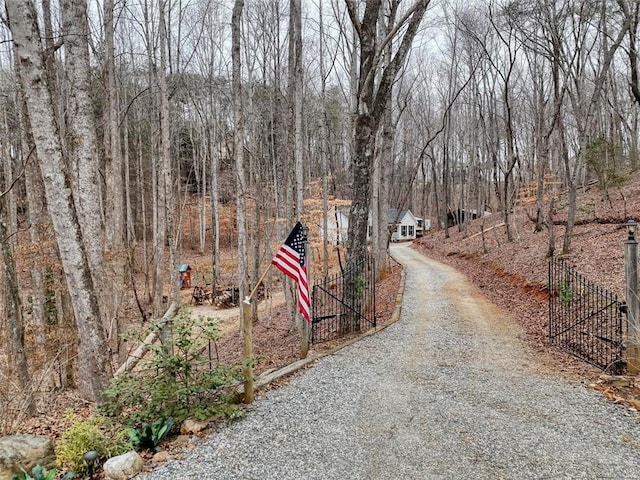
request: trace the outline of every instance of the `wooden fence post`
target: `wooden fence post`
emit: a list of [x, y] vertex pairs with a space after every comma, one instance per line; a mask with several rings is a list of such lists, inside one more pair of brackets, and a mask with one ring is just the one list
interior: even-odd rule
[[242, 304], [243, 320], [243, 347], [245, 365], [244, 372], [244, 403], [248, 404], [253, 402], [254, 398], [253, 360], [252, 349], [252, 329], [251, 306], [251, 302], [250, 297], [246, 296]]

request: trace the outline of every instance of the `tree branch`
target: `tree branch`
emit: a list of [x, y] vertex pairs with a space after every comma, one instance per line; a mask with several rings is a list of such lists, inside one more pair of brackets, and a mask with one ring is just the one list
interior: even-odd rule
[[33, 146], [23, 164], [20, 172], [17, 177], [13, 179], [12, 183], [8, 186], [6, 190], [0, 193], [0, 198], [1, 198], [8, 194], [14, 187], [20, 178], [24, 176], [26, 169], [28, 163], [32, 154], [36, 150]]
[[358, 17], [357, 11], [357, 7], [355, 5], [353, 0], [345, 0], [345, 4], [347, 8], [352, 24], [357, 33], [359, 38], [362, 39], [362, 29], [360, 21]]

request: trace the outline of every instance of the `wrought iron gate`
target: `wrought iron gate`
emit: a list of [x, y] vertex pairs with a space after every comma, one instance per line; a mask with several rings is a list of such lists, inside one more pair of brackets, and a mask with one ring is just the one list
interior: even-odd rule
[[613, 373], [620, 373], [625, 370], [624, 345], [626, 330], [626, 318], [622, 318], [627, 306], [615, 295], [591, 282], [580, 274], [563, 259], [554, 258], [549, 261], [548, 277], [549, 293], [549, 337], [551, 342], [603, 370]]
[[311, 343], [316, 344], [348, 336], [354, 336], [376, 327], [375, 288], [375, 271], [373, 259], [366, 259], [354, 268], [355, 272], [346, 271], [314, 284], [312, 291], [312, 312]]

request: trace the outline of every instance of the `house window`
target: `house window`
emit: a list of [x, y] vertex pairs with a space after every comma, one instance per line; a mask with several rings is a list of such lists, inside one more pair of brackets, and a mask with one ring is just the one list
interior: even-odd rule
[[409, 226], [408, 228], [410, 238], [411, 237], [415, 236], [414, 235], [414, 226]]
[[406, 237], [407, 235], [407, 227], [406, 225], [402, 225], [401, 228], [401, 235], [402, 237]]

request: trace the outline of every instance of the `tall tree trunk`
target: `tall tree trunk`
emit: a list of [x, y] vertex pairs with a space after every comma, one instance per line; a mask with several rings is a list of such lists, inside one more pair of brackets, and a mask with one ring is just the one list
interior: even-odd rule
[[25, 412], [30, 416], [35, 413], [35, 403], [33, 395], [25, 348], [24, 333], [25, 329], [17, 274], [13, 250], [10, 240], [10, 233], [7, 228], [9, 224], [7, 203], [10, 179], [5, 178], [5, 187], [0, 190], [5, 190], [5, 194], [0, 196], [0, 247], [4, 269], [4, 274], [7, 323], [9, 333], [8, 346], [10, 373], [15, 374], [25, 399]]
[[122, 320], [118, 314], [123, 301], [125, 280], [125, 262], [124, 241], [125, 237], [124, 204], [125, 195], [123, 183], [123, 161], [121, 147], [118, 111], [118, 97], [115, 73], [114, 22], [114, 0], [106, 0], [104, 4], [105, 62], [107, 105], [105, 112], [105, 160], [106, 170], [105, 174], [106, 190], [105, 226], [106, 240], [105, 250], [108, 258], [109, 280], [111, 287], [106, 292], [105, 298], [106, 314], [108, 325], [108, 337], [113, 349], [117, 352], [120, 361], [125, 353], [121, 350], [123, 327]]
[[241, 68], [240, 41], [240, 32], [244, 0], [235, 0], [232, 18], [232, 77], [234, 128], [234, 153], [236, 172], [236, 189], [238, 244], [238, 275], [241, 303], [240, 310], [242, 319], [242, 300], [248, 293], [247, 264], [246, 195], [246, 178], [244, 162], [244, 116]]
[[[212, 280], [211, 285], [212, 291], [212, 295], [216, 296], [217, 285], [219, 281], [220, 259], [220, 225], [219, 202], [218, 174], [219, 166], [219, 154], [218, 143], [215, 132], [212, 127], [208, 127], [208, 135], [209, 139], [208, 144], [209, 153], [211, 161], [211, 204], [212, 226]], [[212, 94], [209, 99], [213, 100]], [[214, 117], [212, 112], [212, 119]]]
[[[328, 230], [328, 217], [329, 213], [328, 196], [328, 182], [329, 170], [328, 166], [329, 144], [329, 134], [327, 110], [326, 99], [326, 79], [324, 51], [325, 50], [324, 29], [322, 2], [318, 2], [319, 24], [319, 62], [321, 86], [321, 105], [320, 138], [320, 154], [322, 181], [322, 195], [323, 205], [322, 228], [323, 233], [322, 246], [322, 278], [326, 279], [329, 271]], [[338, 226], [336, 221], [336, 235], [338, 235]]]
[[302, 45], [301, 4], [300, 0], [290, 0], [290, 15], [292, 19], [293, 27], [293, 36], [290, 40], [293, 44], [293, 55], [290, 56], [289, 61], [292, 62], [292, 74], [290, 77], [290, 86], [293, 90], [291, 97], [293, 102], [293, 120], [292, 124], [294, 137], [294, 142], [293, 161], [295, 172], [296, 198], [296, 204], [295, 220], [300, 220], [303, 214], [304, 184], [303, 151], [302, 115], [303, 103]]
[[[89, 264], [93, 285], [99, 285], [103, 282], [102, 227], [102, 216], [98, 193], [101, 188], [98, 167], [98, 158], [95, 122], [93, 116], [93, 107], [89, 94], [90, 89], [88, 39], [89, 35], [86, 0], [64, 0], [63, 5], [63, 20], [65, 32], [65, 55], [69, 105], [68, 123], [66, 147], [70, 159], [71, 171], [71, 185], [79, 223], [82, 231], [82, 237]], [[97, 289], [95, 293], [105, 331], [110, 331], [105, 314], [104, 290]]]
[[[165, 240], [169, 248], [169, 271], [167, 277], [169, 281], [169, 297], [174, 303], [179, 304], [179, 294], [177, 252], [177, 243], [175, 239], [175, 223], [174, 219], [175, 209], [173, 178], [173, 173], [170, 144], [171, 140], [170, 123], [169, 96], [166, 76], [167, 66], [167, 35], [166, 10], [168, 3], [164, 0], [159, 0], [159, 30], [160, 64], [157, 74], [157, 79], [159, 86], [161, 157], [161, 170], [159, 174], [159, 194], [160, 200], [159, 217], [164, 219], [158, 223], [164, 225], [164, 231], [159, 235], [164, 239], [162, 248], [164, 251]], [[170, 341], [170, 327], [168, 323], [161, 334], [163, 343], [166, 347]], [[155, 266], [157, 271], [165, 271], [165, 264]]]
[[[408, 53], [430, 0], [417, 0], [409, 9], [402, 22], [406, 22], [403, 35], [396, 52], [382, 72], [381, 52], [386, 46], [383, 41], [380, 48], [377, 43], [377, 27], [379, 17], [382, 13], [382, 0], [367, 0], [361, 21], [358, 8], [354, 0], [346, 0], [349, 17], [358, 36], [360, 51], [360, 67], [357, 92], [357, 101], [353, 135], [354, 155], [352, 160], [353, 188], [348, 232], [347, 291], [351, 292], [346, 299], [346, 304], [357, 311], [361, 302], [356, 285], [366, 278], [364, 270], [367, 256], [369, 208], [372, 191], [372, 180], [376, 139], [381, 121], [389, 103], [393, 84], [399, 71], [404, 64]], [[351, 315], [347, 314], [345, 318], [346, 325], [351, 323]], [[390, 29], [397, 32], [401, 30], [397, 25]], [[389, 34], [385, 40], [391, 41]]]
[[[301, 21], [301, 7], [300, 0], [289, 0], [289, 7], [288, 83], [288, 94], [289, 114], [288, 137], [289, 141], [288, 150], [290, 154], [289, 161], [293, 175], [287, 178], [287, 182], [292, 184], [294, 195], [293, 202], [286, 201], [289, 212], [287, 216], [289, 226], [294, 225], [297, 220], [301, 220], [303, 212], [304, 185], [303, 158], [302, 115], [302, 44]], [[292, 327], [301, 328], [302, 322], [296, 307], [297, 298], [295, 294], [295, 287], [291, 279], [285, 279], [285, 296], [288, 306], [287, 310], [291, 320]]]
[[46, 192], [47, 206], [52, 218], [68, 289], [70, 294], [79, 335], [78, 359], [79, 369], [78, 379], [81, 393], [89, 399], [100, 400], [112, 373], [104, 332], [100, 320], [100, 315], [87, 254], [67, 176], [61, 143], [56, 126], [51, 97], [43, 71], [42, 54], [37, 23], [37, 14], [32, 3], [27, 0], [16, 0], [7, 4], [8, 17], [23, 84], [27, 106]]
[[[44, 188], [36, 157], [34, 144], [23, 95], [21, 93], [19, 102], [20, 106], [21, 156], [26, 165], [25, 174], [25, 187], [26, 193], [30, 240], [32, 248], [39, 246], [42, 241], [42, 235], [48, 222], [46, 217], [44, 197]], [[34, 258], [30, 263], [32, 310], [32, 317], [36, 327], [36, 340], [43, 352], [47, 357], [46, 338], [45, 291], [45, 268], [40, 261]]]
[[4, 197], [5, 219], [7, 231], [11, 233], [7, 240], [13, 250], [17, 245], [17, 235], [13, 234], [18, 230], [17, 206], [15, 189], [10, 187], [16, 178], [15, 169], [15, 155], [11, 154], [12, 143], [10, 139], [10, 132], [7, 115], [7, 105], [5, 104], [3, 110], [2, 132], [3, 138], [1, 144], [1, 149], [0, 153], [2, 156], [3, 172], [0, 172], [0, 176], [4, 176], [4, 182], [6, 190]]

